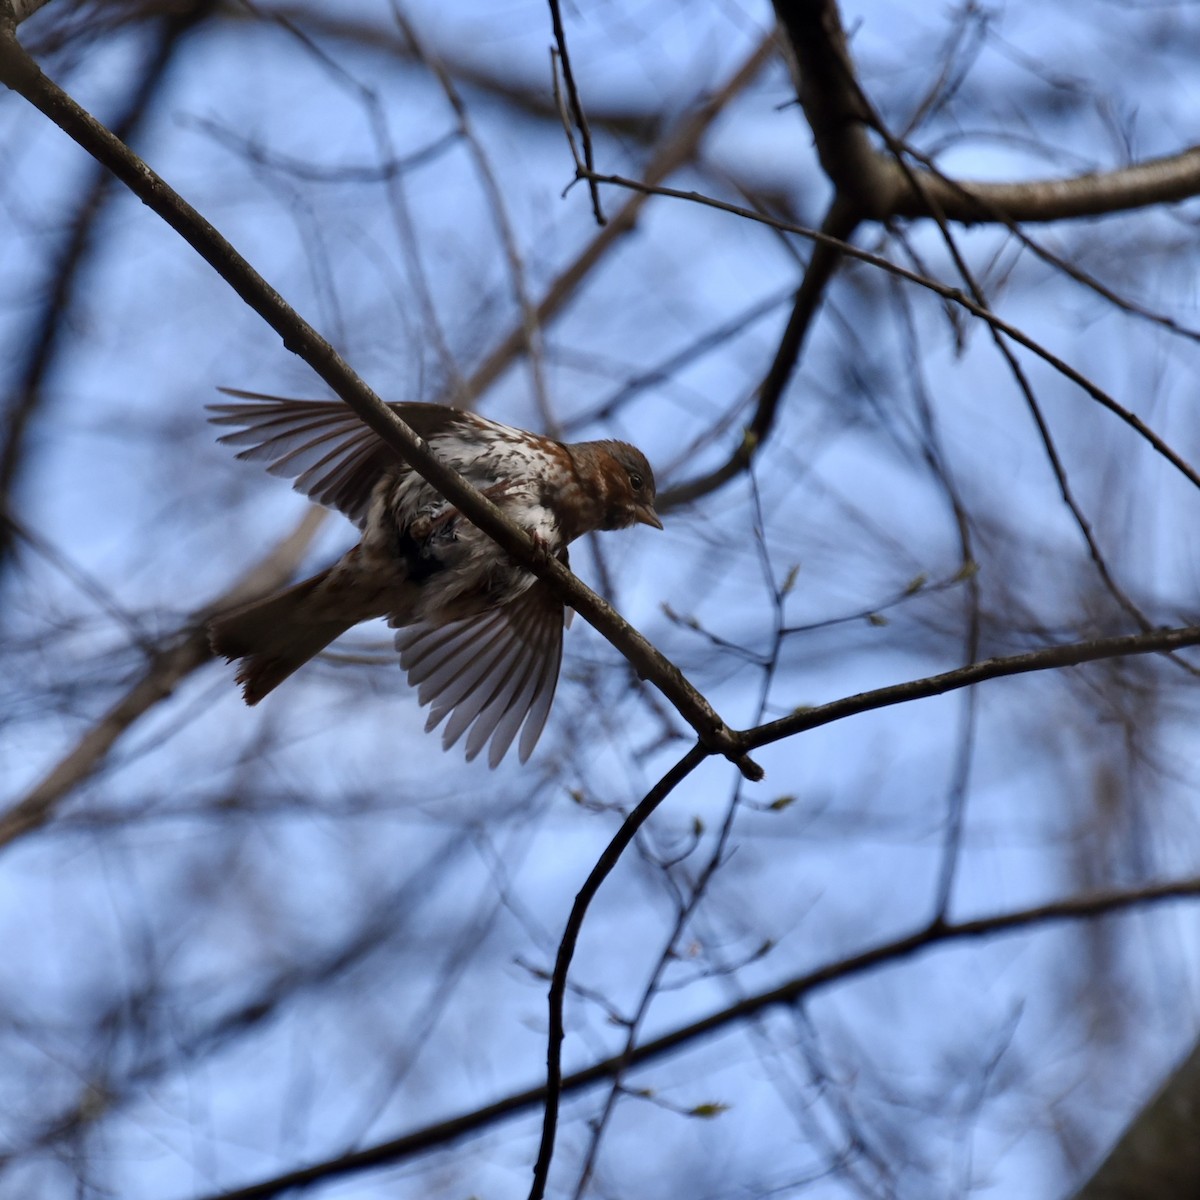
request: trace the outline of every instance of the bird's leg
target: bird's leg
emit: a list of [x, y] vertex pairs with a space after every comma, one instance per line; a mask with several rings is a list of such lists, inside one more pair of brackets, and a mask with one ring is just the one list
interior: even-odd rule
[[409, 526], [409, 533], [418, 540], [424, 541], [430, 538], [460, 516], [459, 510], [453, 506], [449, 506], [435, 516], [428, 513], [422, 513], [412, 520]]
[[[460, 510], [455, 505], [447, 505], [443, 510], [435, 515], [424, 512], [417, 516], [409, 525], [409, 531], [417, 540], [426, 540], [442, 530], [461, 516]], [[510, 481], [504, 480], [481, 490], [480, 494], [495, 502], [500, 499], [513, 488], [514, 484]], [[531, 537], [538, 541], [538, 535], [531, 533]]]
[[541, 531], [535, 528], [526, 527], [525, 531], [529, 537], [538, 556], [543, 561], [548, 561], [551, 556], [551, 550], [549, 541]]

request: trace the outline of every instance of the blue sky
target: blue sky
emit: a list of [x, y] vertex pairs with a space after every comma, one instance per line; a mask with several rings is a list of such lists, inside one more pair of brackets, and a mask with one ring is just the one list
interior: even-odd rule
[[[551, 724], [531, 764], [491, 771], [441, 751], [391, 656], [386, 628], [362, 628], [250, 712], [224, 665], [205, 665], [123, 736], [103, 768], [64, 800], [57, 822], [6, 849], [0, 868], [0, 1143], [15, 1150], [0, 1195], [198, 1197], [402, 1133], [539, 1082], [545, 1065], [545, 971], [576, 890], [625, 813], [686, 747], [684, 728], [581, 620], [574, 623]], [[756, 470], [665, 521], [579, 546], [573, 565], [686, 672], [733, 726], [962, 664], [969, 603], [954, 512], [926, 457], [925, 411], [974, 530], [985, 657], [1131, 627], [1098, 580], [1021, 397], [982, 324], [950, 320], [934, 297], [854, 263], [834, 280]], [[633, 1073], [600, 1147], [596, 1196], [1064, 1195], [1195, 1038], [1195, 915], [1181, 905], [936, 949], [822, 991]], [[221, 385], [321, 397], [312, 375], [187, 247], [135, 199], [117, 193], [106, 207], [30, 440], [17, 515], [35, 535], [5, 587], [4, 792], [17, 801], [115, 701], [143, 666], [146, 645], [176, 629], [294, 527], [306, 502], [217, 443], [203, 411]], [[451, 361], [466, 375], [517, 321], [511, 278], [484, 191], [461, 141], [403, 176], [397, 192], [359, 177], [385, 156], [362, 89], [375, 96], [397, 159], [435, 145], [454, 121], [429, 72], [304, 20], [324, 59], [276, 27], [221, 18], [198, 31], [173, 67], [136, 146], [387, 399], [443, 400]], [[564, 1055], [569, 1070], [620, 1050], [625, 1033], [609, 1017], [634, 1010], [728, 816], [729, 844], [665, 969], [642, 1039], [917, 926], [931, 914], [966, 710], [962, 693], [859, 716], [763, 749], [766, 783], [742, 787], [729, 764], [708, 763], [670, 798], [599, 894], [576, 957]], [[1194, 678], [1158, 659], [989, 683], [979, 690], [951, 915], [991, 914], [1107, 886], [1189, 875], [1196, 855]], [[1013, 2], [957, 42], [962, 82], [910, 137], [963, 178], [1020, 179], [1106, 168], [1187, 146], [1198, 81], [1194, 8], [1081, 4], [1070, 12]], [[568, 424], [734, 316], [798, 283], [809, 246], [723, 212], [658, 198], [546, 330], [545, 380], [554, 415]], [[1074, 491], [1119, 581], [1155, 624], [1185, 623], [1195, 608], [1195, 490], [1075, 387], [1021, 351]], [[1187, 459], [1196, 458], [1195, 341], [1121, 311], [990, 228], [954, 232], [999, 312], [1130, 406]], [[765, 5], [628, 3], [567, 15], [575, 68], [588, 110], [661, 113], [669, 129], [733, 73], [769, 27]], [[573, 436], [626, 437], [646, 450], [665, 490], [721, 462], [737, 442], [787, 315], [787, 302]], [[81, 153], [12, 95], [2, 101], [1, 378], [10, 386], [41, 288], [89, 168]], [[534, 297], [597, 231], [559, 127], [477, 82], [460, 84], [496, 177]], [[830, 192], [778, 61], [734, 101], [674, 185], [735, 201], [765, 195], [814, 227]], [[1043, 244], [1148, 309], [1195, 328], [1194, 203], [1029, 230]], [[402, 1165], [311, 1190], [320, 1196], [523, 1196], [539, 1127], [530, 1113]], [[943, 68], [956, 10], [865, 3], [842, 11], [864, 87], [897, 131]], [[411, 6], [424, 42], [447, 61], [546, 95], [550, 29], [542, 4]], [[101, 118], [119, 103], [146, 43], [128, 32], [46, 67]], [[864, 227], [857, 243], [958, 285], [937, 229], [914, 223], [901, 241]], [[567, 1101], [551, 1192], [573, 1194], [603, 1090]], [[516, 363], [479, 400], [487, 414], [532, 429], [542, 424], [527, 364]], [[637, 175], [646, 144], [595, 121], [599, 169]], [[28, 1147], [90, 1088], [103, 1100], [77, 1136]], [[760, 657], [773, 645], [773, 590], [796, 569], [766, 701]], [[353, 529], [331, 517], [304, 564], [316, 570], [353, 543]], [[391, 34], [388, 5], [340, 6]]]

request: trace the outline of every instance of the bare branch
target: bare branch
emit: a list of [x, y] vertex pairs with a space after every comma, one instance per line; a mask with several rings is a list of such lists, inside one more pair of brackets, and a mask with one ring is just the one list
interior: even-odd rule
[[858, 714], [942, 694], [992, 679], [1080, 665], [1084, 663], [1133, 655], [1169, 652], [1200, 644], [1200, 626], [1186, 626], [1091, 640], [1032, 651], [1018, 655], [989, 659], [940, 674], [859, 694], [816, 707], [801, 709], [786, 717], [759, 726], [740, 735], [747, 749], [752, 750], [790, 736]]
[[613, 869], [642, 826], [655, 810], [707, 756], [705, 748], [699, 745], [690, 750], [667, 772], [627, 817], [598, 859], [576, 897], [559, 945], [549, 993], [549, 1027], [547, 1049], [547, 1081], [541, 1140], [528, 1200], [541, 1200], [544, 1194], [553, 1153], [562, 1085], [561, 1049], [564, 1033], [564, 1008], [568, 972], [587, 911], [601, 885]]
[[[773, 988], [752, 995], [636, 1047], [631, 1055], [616, 1055], [562, 1078], [560, 1094], [573, 1093], [604, 1081], [632, 1063], [642, 1065], [665, 1056], [714, 1033], [755, 1017], [771, 1007], [792, 1005], [821, 988], [912, 957], [940, 945], [1023, 931], [1062, 922], [1085, 920], [1172, 901], [1200, 897], [1200, 877], [1130, 888], [1098, 891], [1091, 894], [965, 921], [935, 923], [791, 978]], [[204, 1200], [266, 1200], [289, 1190], [401, 1161], [454, 1141], [510, 1117], [520, 1115], [545, 1103], [548, 1089], [540, 1086], [511, 1094], [491, 1104], [388, 1141], [241, 1188], [214, 1194]]]
[[872, 148], [866, 129], [880, 125], [856, 79], [835, 0], [776, 0], [776, 9], [798, 67], [797, 93], [814, 134], [821, 165], [842, 198], [857, 207], [863, 219], [931, 217], [938, 210], [948, 219], [969, 224], [1002, 221], [1043, 222], [1118, 213], [1151, 205], [1178, 202], [1200, 194], [1200, 146], [1110, 171], [1090, 172], [1064, 179], [1000, 183], [951, 180], [924, 169], [908, 177], [894, 160]]
[[870, 113], [857, 86], [837, 5], [831, 0], [776, 0], [775, 9], [795, 61], [797, 95], [814, 136], [818, 157], [840, 200], [862, 219], [882, 220], [893, 213], [897, 180], [893, 165], [874, 150], [867, 135]]
[[536, 308], [530, 296], [524, 264], [502, 190], [482, 142], [477, 134], [467, 105], [451, 75], [443, 63], [421, 40], [416, 29], [397, 6], [394, 11], [395, 20], [412, 46], [414, 54], [424, 63], [440, 85], [458, 122], [457, 135], [465, 140], [476, 167], [508, 266], [513, 292], [520, 314], [531, 381], [537, 406], [547, 432], [556, 438], [560, 433], [559, 423], [553, 411], [547, 391], [543, 366], [544, 347]]
[[[255, 6], [255, 14], [272, 21], [285, 21], [327, 39], [334, 39], [357, 49], [377, 52], [405, 61], [417, 61], [416, 48], [387, 23], [360, 16], [344, 6], [263, 3]], [[513, 71], [499, 69], [509, 65], [505, 56], [489, 56], [476, 60], [463, 53], [461, 46], [449, 41], [432, 48], [458, 85], [469, 87], [511, 107], [539, 118], [557, 120], [559, 115], [542, 82], [532, 72], [526, 80]], [[660, 135], [664, 121], [655, 111], [643, 111], [622, 102], [623, 96], [615, 96], [606, 103], [602, 97], [589, 104], [589, 124], [640, 143], [651, 143]], [[244, 21], [250, 13], [242, 4], [226, 5], [222, 15], [230, 21]]]
[[[553, 29], [568, 102], [575, 125], [579, 131], [582, 146], [584, 165], [588, 173], [595, 170], [594, 155], [590, 130], [575, 80], [563, 25], [559, 0], [549, 0]], [[589, 178], [587, 182], [597, 225], [603, 226], [606, 222], [600, 203], [599, 191], [595, 182]]]
[[1191, 147], [1176, 154], [1148, 160], [1112, 170], [1091, 172], [1067, 178], [1010, 183], [947, 180], [936, 174], [920, 171], [921, 189], [907, 188], [895, 197], [893, 215], [910, 218], [930, 215], [929, 200], [935, 201], [949, 219], [971, 225], [993, 221], [999, 216], [1011, 221], [1044, 222], [1117, 214], [1152, 205], [1175, 203], [1200, 195], [1200, 147]]
[[[725, 83], [704, 99], [694, 112], [688, 115], [657, 150], [643, 172], [642, 187], [650, 190], [694, 157], [705, 134], [731, 101], [751, 84], [776, 52], [774, 36], [763, 38]], [[634, 195], [558, 275], [537, 305], [535, 314], [538, 325], [544, 328], [565, 306], [585, 279], [619, 239], [633, 230], [646, 199], [646, 195]], [[525, 347], [526, 337], [523, 323], [512, 329], [505, 339], [493, 349], [467, 380], [467, 395], [476, 396], [487, 390]]]
[[902, 279], [927, 289], [978, 317], [1034, 354], [1076, 385], [1131, 428], [1196, 487], [1200, 488], [1200, 473], [1137, 416], [1092, 381], [1020, 329], [999, 317], [989, 309], [975, 302], [961, 290], [905, 268], [890, 260], [833, 238], [825, 232], [778, 219], [745, 207], [700, 194], [663, 186], [651, 187], [641, 182], [620, 176], [598, 176], [600, 181], [642, 192], [694, 202], [768, 225], [773, 228], [798, 235], [816, 242], [831, 242], [846, 257], [867, 263]]
[[756, 452], [772, 432], [782, 399], [829, 283], [842, 259], [842, 248], [853, 234], [857, 219], [848, 207], [835, 200], [822, 225], [823, 238], [815, 241], [809, 263], [795, 297], [792, 311], [771, 364], [757, 390], [758, 400], [754, 415], [741, 440], [728, 460], [704, 476], [664, 491], [657, 504], [664, 511], [690, 503], [715, 490], [749, 468]]
[[234, 584], [206, 606], [172, 637], [164, 638], [137, 679], [126, 691], [21, 800], [0, 815], [0, 849], [51, 821], [59, 804], [73, 789], [101, 768], [111, 749], [128, 728], [154, 706], [171, 695], [187, 676], [212, 658], [205, 624], [212, 615], [272, 591], [286, 583], [294, 574], [327, 514], [324, 509], [309, 507], [295, 529]]
[[[327, 340], [290, 308], [282, 298], [214, 228], [135, 155], [42, 73], [13, 37], [0, 29], [0, 77], [108, 168], [171, 227], [279, 334], [285, 346], [304, 360], [397, 454], [489, 536], [551, 587], [556, 595], [578, 612], [671, 700], [705, 745], [720, 753], [733, 752], [735, 736], [708, 702], [662, 654], [609, 605], [554, 558], [538, 550], [526, 533], [429, 450], [428, 446], [352, 371]], [[761, 778], [761, 768], [737, 752], [738, 767], [751, 778]]]
[[[4, 415], [4, 433], [0, 448], [0, 511], [17, 512], [16, 493], [24, 470], [28, 435], [47, 398], [44, 385], [58, 357], [62, 335], [74, 302], [78, 279], [92, 256], [94, 232], [114, 180], [98, 163], [90, 181], [80, 187], [81, 195], [38, 305], [23, 342], [24, 352]], [[116, 136], [126, 142], [135, 136], [149, 112], [179, 47], [189, 33], [211, 13], [216, 0], [190, 0], [186, 5], [173, 9], [155, 23], [145, 59], [113, 127]], [[12, 551], [11, 526], [0, 524], [0, 576], [8, 568]], [[16, 3], [17, 23], [41, 6], [37, 2]]]

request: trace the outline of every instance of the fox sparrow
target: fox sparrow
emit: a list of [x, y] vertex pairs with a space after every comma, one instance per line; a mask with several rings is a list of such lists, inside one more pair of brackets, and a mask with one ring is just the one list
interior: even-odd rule
[[[364, 620], [387, 617], [409, 683], [418, 686], [419, 703], [432, 705], [426, 728], [430, 731], [448, 717], [442, 740], [447, 749], [467, 732], [466, 756], [472, 760], [490, 740], [489, 765], [498, 764], [520, 730], [519, 759], [526, 761], [543, 730], [557, 684], [567, 610], [551, 592], [413, 471], [343, 403], [288, 399], [222, 388], [242, 402], [212, 405], [214, 424], [236, 428], [218, 440], [242, 448], [237, 458], [264, 461], [272, 474], [295, 478], [294, 487], [315, 501], [340, 510], [360, 528], [362, 540], [332, 567], [283, 591], [224, 613], [208, 626], [212, 649], [230, 660], [241, 659], [237, 678], [247, 704], [255, 704], [342, 633]], [[654, 508], [655, 481], [644, 455], [630, 444], [609, 440], [567, 444], [438, 404], [400, 403], [389, 406], [444, 459], [565, 565], [568, 544], [586, 532], [628, 527], [638, 522], [662, 529]]]

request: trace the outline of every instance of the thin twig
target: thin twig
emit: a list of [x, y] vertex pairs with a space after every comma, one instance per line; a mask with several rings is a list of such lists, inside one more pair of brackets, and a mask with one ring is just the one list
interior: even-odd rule
[[1090, 640], [1045, 648], [1016, 655], [988, 659], [939, 674], [850, 696], [818, 706], [801, 709], [787, 716], [743, 732], [740, 737], [747, 749], [756, 749], [790, 736], [859, 714], [939, 695], [993, 679], [1080, 665], [1085, 663], [1127, 656], [1169, 652], [1200, 644], [1200, 626], [1186, 626]]
[[67, 794], [101, 769], [117, 740], [152, 707], [171, 695], [188, 675], [212, 658], [206, 626], [209, 616], [276, 589], [291, 578], [328, 513], [312, 505], [291, 533], [231, 586], [195, 614], [171, 636], [160, 639], [135, 681], [17, 803], [0, 815], [0, 849], [47, 823]]
[[543, 341], [536, 306], [531, 297], [515, 230], [509, 217], [503, 192], [489, 158], [476, 131], [468, 108], [452, 77], [440, 59], [429, 50], [397, 3], [393, 2], [392, 8], [395, 21], [412, 46], [414, 55], [425, 64], [437, 80], [458, 122], [458, 134], [465, 141], [478, 173], [507, 263], [514, 297], [519, 310], [534, 397], [545, 431], [552, 437], [561, 437], [561, 426], [553, 410], [545, 382]]
[[[962, 308], [1006, 335], [1045, 362], [1130, 427], [1196, 487], [1200, 489], [1200, 473], [1137, 416], [1085, 376], [1020, 329], [974, 301], [961, 289], [947, 285], [816, 229], [781, 220], [744, 207], [701, 194], [660, 185], [653, 186], [622, 176], [597, 176], [598, 181], [645, 193], [688, 201], [762, 223], [816, 242], [826, 242], [837, 248], [845, 257], [856, 259], [930, 291]], [[670, 504], [680, 503], [679, 495], [693, 500], [701, 492], [695, 482], [663, 493], [661, 499]], [[723, 476], [712, 485], [718, 486], [730, 476]]]
[[[1200, 897], [1200, 878], [1195, 877], [1130, 888], [1113, 889], [963, 921], [933, 923], [793, 977], [772, 988], [751, 995], [636, 1047], [631, 1058], [638, 1065], [649, 1063], [775, 1007], [792, 1005], [822, 988], [913, 957], [938, 946], [1022, 931], [1060, 922], [1084, 920], [1171, 901]], [[490, 1104], [413, 1131], [408, 1134], [243, 1187], [212, 1194], [204, 1200], [267, 1200], [284, 1192], [398, 1162], [454, 1142], [505, 1119], [523, 1115], [546, 1102], [547, 1088], [540, 1085], [507, 1095]], [[560, 1094], [574, 1093], [611, 1078], [624, 1064], [622, 1054], [595, 1062], [561, 1079]]]
[[[923, 434], [923, 453], [927, 463], [946, 494], [958, 535], [961, 566], [957, 575], [966, 585], [966, 630], [964, 638], [963, 661], [968, 664], [978, 661], [982, 627], [981, 589], [978, 571], [972, 569], [975, 559], [970, 518], [956, 482], [945, 459], [921, 367], [917, 329], [908, 294], [892, 279], [898, 310], [903, 320], [915, 401]], [[960, 726], [956, 739], [958, 747], [947, 795], [945, 828], [941, 862], [934, 894], [934, 913], [939, 918], [944, 918], [948, 912], [959, 862], [967, 798], [974, 756], [978, 714], [978, 691], [969, 688], [964, 694], [959, 715]]]
[[849, 208], [836, 199], [825, 215], [822, 227], [823, 238], [816, 239], [809, 262], [795, 296], [792, 310], [772, 360], [757, 390], [757, 402], [754, 413], [739, 443], [726, 462], [699, 478], [666, 490], [658, 502], [664, 511], [693, 502], [747, 470], [756, 453], [772, 432], [786, 390], [828, 285], [842, 259], [843, 251], [858, 222]]
[[605, 878], [609, 875], [640, 828], [662, 802], [708, 756], [705, 748], [698, 744], [686, 753], [660, 780], [627, 817], [599, 858], [577, 895], [560, 942], [549, 992], [549, 1026], [547, 1046], [547, 1079], [542, 1133], [529, 1200], [540, 1200], [544, 1195], [554, 1144], [562, 1082], [561, 1048], [564, 1035], [564, 1006], [568, 972], [587, 909]]
[[588, 185], [594, 214], [598, 225], [603, 226], [607, 223], [601, 207], [598, 185], [589, 177], [595, 168], [591, 135], [574, 76], [561, 15], [560, 0], [549, 0], [554, 35], [567, 95], [575, 125], [579, 130]]
[[[647, 187], [652, 188], [694, 158], [705, 134], [733, 99], [750, 85], [775, 55], [774, 37], [768, 33], [752, 50], [725, 82], [709, 95], [679, 123], [655, 150], [644, 169], [643, 178]], [[543, 329], [555, 315], [562, 310], [584, 281], [618, 241], [636, 227], [638, 217], [648, 194], [637, 194], [630, 197], [612, 218], [554, 279], [537, 305], [536, 320]], [[487, 356], [467, 380], [468, 396], [480, 395], [495, 382], [525, 346], [525, 330], [518, 324]]]
[[[472, 399], [457, 360], [449, 344], [433, 295], [433, 291], [422, 254], [421, 242], [408, 197], [407, 184], [403, 173], [388, 171], [383, 178], [398, 243], [400, 247], [412, 293], [421, 316], [421, 327], [427, 340], [431, 343], [442, 375], [442, 389], [456, 407], [469, 407]], [[275, 19], [286, 32], [298, 41], [337, 82], [353, 91], [362, 102], [381, 163], [395, 162], [397, 157], [386, 113], [376, 90], [360, 81], [302, 30], [286, 17], [277, 15]], [[252, 0], [242, 0], [255, 12]]]

